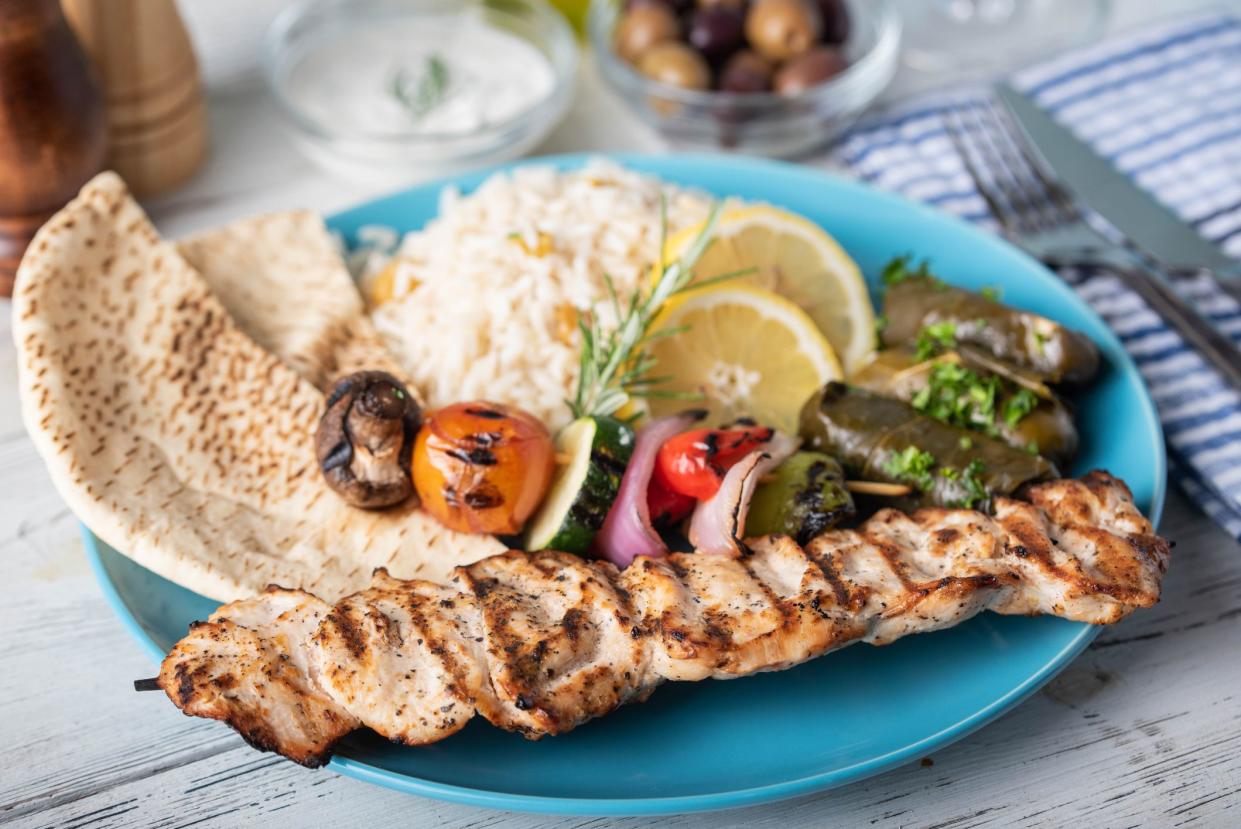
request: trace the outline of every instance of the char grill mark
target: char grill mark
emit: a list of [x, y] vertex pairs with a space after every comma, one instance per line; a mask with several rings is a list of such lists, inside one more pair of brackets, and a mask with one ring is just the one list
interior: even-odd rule
[[195, 624], [164, 661], [158, 683], [184, 713], [226, 721], [253, 745], [313, 767], [325, 762], [337, 740], [362, 725], [403, 744], [420, 745], [446, 738], [475, 715], [531, 738], [563, 733], [626, 702], [644, 699], [663, 681], [726, 678], [786, 667], [856, 642], [885, 644], [905, 635], [948, 627], [986, 609], [1006, 614], [1046, 614], [1105, 624], [1156, 602], [1170, 547], [1137, 511], [1122, 481], [1093, 472], [1081, 481], [1060, 480], [1028, 488], [1026, 501], [998, 499], [994, 518], [966, 510], [924, 509], [910, 515], [882, 510], [857, 530], [829, 530], [803, 547], [783, 535], [749, 539], [750, 554], [740, 559], [680, 553], [656, 560], [641, 558], [626, 570], [560, 553], [505, 553], [457, 570], [450, 586], [396, 579], [379, 570], [371, 587], [330, 606], [308, 593], [271, 588], [259, 597], [222, 606], [207, 622]]

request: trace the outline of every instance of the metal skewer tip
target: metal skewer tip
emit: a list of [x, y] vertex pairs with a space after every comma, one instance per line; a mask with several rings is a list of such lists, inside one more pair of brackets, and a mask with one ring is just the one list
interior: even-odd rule
[[146, 678], [134, 680], [134, 690], [140, 692], [161, 690], [157, 676], [156, 678]]

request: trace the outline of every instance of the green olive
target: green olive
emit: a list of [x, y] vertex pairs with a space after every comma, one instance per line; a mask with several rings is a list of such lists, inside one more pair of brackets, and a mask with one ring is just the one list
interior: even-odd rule
[[705, 89], [710, 85], [711, 77], [710, 70], [705, 60], [699, 53], [683, 43], [671, 41], [657, 44], [643, 54], [638, 65], [639, 71], [654, 80], [662, 83], [687, 89], [700, 90]]
[[631, 63], [637, 63], [645, 52], [657, 44], [678, 39], [680, 35], [680, 26], [675, 15], [669, 7], [663, 4], [644, 3], [632, 6], [623, 16], [614, 34], [614, 46], [619, 56]]
[[764, 57], [776, 61], [785, 61], [807, 52], [820, 39], [822, 22], [817, 6], [805, 0], [759, 0], [750, 9], [747, 15], [745, 29], [746, 37], [751, 46]]
[[786, 63], [776, 74], [773, 86], [778, 93], [786, 95], [796, 95], [835, 76], [847, 68], [847, 63], [839, 51], [832, 47], [817, 47]]

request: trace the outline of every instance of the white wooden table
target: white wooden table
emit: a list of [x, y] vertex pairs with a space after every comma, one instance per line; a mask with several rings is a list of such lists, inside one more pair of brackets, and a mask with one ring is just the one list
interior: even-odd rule
[[[0, 309], [0, 719], [0, 823], [55, 827], [312, 826], [632, 826], [641, 822], [511, 815], [406, 796], [253, 751], [222, 725], [187, 718], [153, 696], [132, 693], [131, 679], [149, 675], [152, 667], [109, 611], [84, 559], [74, 519], [57, 496], [21, 424], [15, 391], [15, 359], [6, 307]], [[1109, 630], [1055, 681], [1003, 719], [921, 762], [823, 795], [722, 814], [669, 819], [675, 826], [915, 826], [964, 828], [982, 826], [1239, 826], [1241, 818], [1241, 547], [1173, 493], [1161, 529], [1178, 543], [1163, 602]], [[150, 207], [164, 233], [175, 235], [261, 210], [306, 206], [329, 212], [375, 194], [322, 177], [289, 149], [262, 94], [252, 89], [213, 97], [215, 152], [204, 174], [187, 189]], [[576, 109], [543, 149], [548, 152], [590, 149], [660, 149], [656, 139], [635, 124], [586, 74]], [[1118, 25], [1174, 4], [1122, 2]]]

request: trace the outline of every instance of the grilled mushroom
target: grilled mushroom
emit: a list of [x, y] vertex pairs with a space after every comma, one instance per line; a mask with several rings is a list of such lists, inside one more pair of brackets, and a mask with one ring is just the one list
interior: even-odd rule
[[337, 382], [331, 392], [316, 434], [316, 453], [318, 462], [328, 485], [350, 504], [362, 508], [375, 509], [396, 505], [414, 493], [410, 465], [413, 444], [421, 422], [421, 409], [412, 395], [398, 379], [383, 371], [363, 371], [348, 375]]

